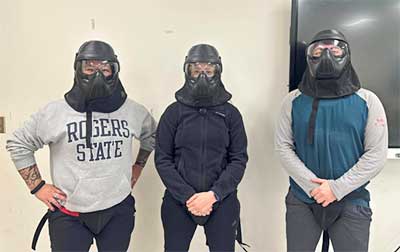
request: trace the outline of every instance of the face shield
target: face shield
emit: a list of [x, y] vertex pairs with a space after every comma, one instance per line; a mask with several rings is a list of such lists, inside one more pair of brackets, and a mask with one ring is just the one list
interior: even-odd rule
[[89, 59], [91, 60], [82, 60], [78, 62], [78, 67], [81, 73], [89, 79], [93, 76], [99, 73], [103, 76], [106, 81], [113, 80], [115, 77], [119, 70], [118, 63], [114, 62]]
[[201, 62], [197, 62], [195, 63], [188, 63], [186, 66], [185, 71], [188, 76], [193, 79], [197, 79], [202, 73], [207, 77], [209, 78], [213, 78], [216, 74], [217, 68], [218, 67], [217, 64], [207, 63]]
[[343, 58], [347, 55], [349, 54], [348, 46], [345, 42], [338, 40], [334, 40], [330, 39], [328, 40], [324, 40], [318, 41], [310, 45], [307, 49], [307, 56], [313, 59], [319, 59], [323, 55], [324, 51], [328, 51], [332, 57], [339, 60]]

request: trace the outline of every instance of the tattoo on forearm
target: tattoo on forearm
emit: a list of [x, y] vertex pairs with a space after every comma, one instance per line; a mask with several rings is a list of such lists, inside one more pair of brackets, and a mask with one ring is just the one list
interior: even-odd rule
[[143, 167], [144, 167], [148, 159], [148, 158], [151, 153], [152, 152], [142, 149], [140, 149], [137, 156], [135, 164], [140, 166]]
[[19, 171], [20, 174], [29, 188], [32, 189], [42, 180], [40, 173], [36, 164], [31, 166], [30, 166]]

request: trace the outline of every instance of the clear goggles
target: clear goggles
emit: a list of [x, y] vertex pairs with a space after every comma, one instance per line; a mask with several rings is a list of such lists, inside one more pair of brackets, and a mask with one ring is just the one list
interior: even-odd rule
[[96, 73], [97, 72], [101, 72], [107, 79], [107, 77], [111, 77], [118, 73], [118, 63], [114, 62], [99, 60], [95, 60], [89, 59], [91, 60], [82, 60], [81, 63], [81, 70], [83, 74], [87, 75], [91, 75]]
[[185, 70], [188, 75], [193, 78], [198, 78], [202, 72], [203, 73], [208, 77], [211, 78], [215, 76], [218, 68], [218, 66], [217, 64], [201, 62], [196, 62], [194, 63], [188, 63], [186, 66]]
[[339, 40], [335, 40], [329, 39], [331, 40], [324, 40], [318, 41], [310, 45], [307, 49], [307, 55], [312, 58], [316, 59], [320, 58], [325, 50], [329, 50], [331, 55], [335, 57], [336, 58], [342, 58], [347, 55], [349, 51], [347, 43], [344, 42]]

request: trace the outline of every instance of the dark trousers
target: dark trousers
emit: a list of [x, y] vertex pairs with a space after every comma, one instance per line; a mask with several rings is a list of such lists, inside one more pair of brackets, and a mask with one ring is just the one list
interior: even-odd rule
[[79, 217], [74, 217], [63, 213], [59, 211], [51, 212], [49, 216], [49, 231], [52, 251], [62, 252], [77, 251], [88, 251], [95, 238], [98, 251], [120, 252], [128, 249], [132, 232], [134, 227], [135, 215], [135, 199], [130, 195], [120, 203], [110, 208], [103, 210], [90, 213], [81, 213]]
[[[236, 192], [230, 195], [221, 202], [217, 208], [213, 210], [208, 220], [204, 225], [204, 229], [209, 249], [213, 252], [221, 252], [234, 251], [235, 245], [236, 233], [239, 222], [240, 204], [238, 200]], [[166, 191], [161, 208], [161, 214], [164, 231], [164, 238], [165, 242], [164, 247], [166, 252], [183, 252], [189, 250], [190, 243], [197, 227], [197, 225], [191, 217], [186, 207], [177, 201]]]
[[[341, 252], [345, 251], [352, 252], [368, 252], [369, 232], [372, 212], [370, 208], [352, 204], [351, 202], [346, 202], [340, 215], [336, 221], [327, 229], [333, 246], [333, 250]], [[290, 190], [286, 197], [286, 225], [287, 247], [287, 251], [292, 252], [308, 252], [315, 251], [317, 245], [321, 237], [322, 229], [320, 225], [316, 220], [310, 205], [303, 202], [296, 198]]]

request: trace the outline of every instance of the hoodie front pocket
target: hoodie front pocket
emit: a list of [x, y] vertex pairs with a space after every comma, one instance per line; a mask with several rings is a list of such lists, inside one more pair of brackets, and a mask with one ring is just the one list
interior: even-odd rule
[[116, 173], [118, 174], [103, 177], [85, 178], [81, 178], [78, 182], [73, 193], [69, 195], [67, 200], [70, 205], [78, 206], [81, 208], [96, 208], [97, 206], [101, 206], [103, 202], [109, 201], [115, 198], [120, 198], [123, 193], [130, 190], [130, 184], [125, 175], [121, 173]]

